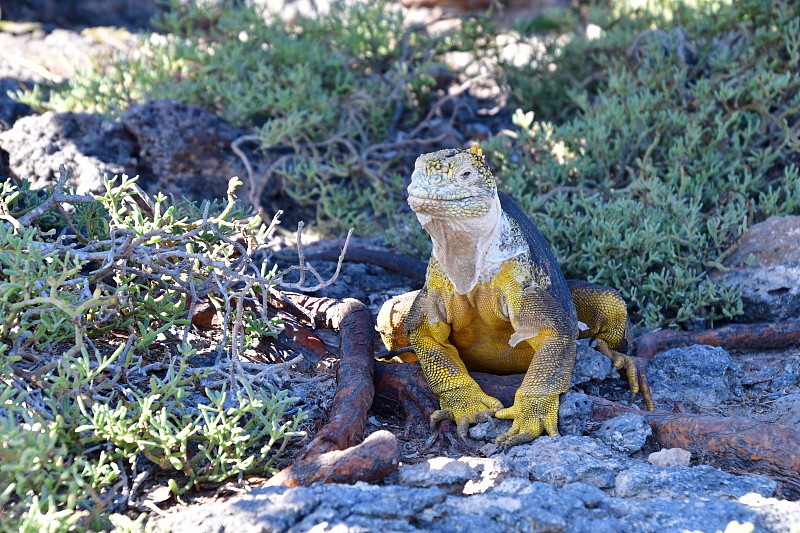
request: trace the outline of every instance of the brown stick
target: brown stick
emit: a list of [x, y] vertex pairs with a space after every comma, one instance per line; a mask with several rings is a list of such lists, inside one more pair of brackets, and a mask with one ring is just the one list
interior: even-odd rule
[[391, 432], [380, 430], [368, 436], [363, 443], [340, 451], [336, 450], [307, 457], [286, 468], [271, 478], [266, 484], [291, 487], [306, 486], [316, 482], [329, 483], [352, 483], [356, 481], [377, 482], [398, 468], [400, 458], [400, 452], [397, 440]]
[[363, 437], [366, 428], [367, 412], [374, 397], [372, 351], [374, 332], [374, 319], [364, 304], [354, 299], [338, 300], [285, 293], [284, 297], [304, 312], [315, 325], [339, 329], [341, 359], [337, 373], [337, 385], [327, 422], [299, 455], [295, 463], [277, 474], [271, 484], [306, 485], [319, 480], [351, 483], [360, 480], [378, 480], [397, 467], [400, 455], [393, 435], [381, 435], [352, 449]]
[[259, 342], [257, 349], [265, 350], [267, 344], [274, 344], [281, 349], [291, 353], [299, 353], [305, 356], [306, 369], [320, 370], [325, 367], [323, 361], [335, 357], [327, 349], [324, 342], [294, 316], [284, 311], [279, 310], [277, 314], [282, 320], [283, 328], [277, 338], [264, 337]]
[[338, 329], [340, 333], [340, 349], [341, 359], [337, 372], [337, 388], [334, 396], [328, 421], [308, 446], [300, 459], [334, 450], [341, 450], [354, 445], [362, 439], [365, 431], [368, 410], [374, 397], [372, 349], [374, 333], [374, 321], [370, 312], [363, 303], [354, 299], [335, 300], [328, 298], [314, 298], [306, 296], [299, 296], [294, 301], [303, 300], [317, 304], [316, 311], [318, 317], [324, 317], [326, 327]]
[[691, 332], [664, 330], [648, 333], [638, 339], [637, 356], [648, 360], [653, 358], [656, 354], [672, 348], [688, 346], [698, 344], [723, 347], [727, 349], [772, 349], [785, 348], [800, 341], [800, 320], [792, 320], [787, 322], [746, 324], [731, 324], [715, 329]]
[[431, 390], [418, 364], [401, 364], [376, 361], [374, 378], [375, 390], [375, 398], [373, 404], [373, 409], [381, 413], [399, 415], [404, 419], [406, 433], [416, 428], [429, 428], [429, 417], [438, 407], [438, 398]]
[[[640, 414], [648, 421], [659, 444], [666, 448], [680, 447], [688, 450], [705, 462], [734, 473], [762, 473], [780, 481], [779, 494], [790, 499], [800, 498], [800, 432], [779, 424], [764, 423], [738, 417], [719, 417], [661, 411], [644, 411], [590, 395], [592, 403], [592, 420], [600, 422], [628, 412]], [[376, 379], [376, 402], [390, 397], [402, 411], [407, 405], [427, 405], [434, 395], [424, 381], [420, 382], [422, 371], [418, 365], [396, 363], [383, 365], [398, 368], [384, 369], [379, 362], [376, 376], [391, 375], [391, 379]], [[470, 374], [486, 393], [498, 399], [506, 406], [511, 405], [516, 391], [521, 384], [523, 375], [499, 376], [475, 372]], [[422, 418], [426, 424], [432, 410], [425, 408], [421, 414], [411, 414]], [[401, 401], [404, 394], [418, 399], [411, 401]], [[386, 388], [400, 387], [397, 391]]]

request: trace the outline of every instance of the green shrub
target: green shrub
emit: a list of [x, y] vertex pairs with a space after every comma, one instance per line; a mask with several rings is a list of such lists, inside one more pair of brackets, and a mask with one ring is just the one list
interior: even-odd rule
[[[533, 93], [526, 84], [517, 86], [517, 102], [534, 102], [549, 82], [556, 105], [565, 110], [565, 97], [576, 109], [564, 121], [534, 123], [520, 112], [515, 118], [521, 127], [518, 141], [495, 139], [493, 160], [504, 186], [522, 201], [556, 248], [566, 275], [612, 285], [623, 292], [635, 317], [650, 327], [675, 323], [689, 324], [731, 317], [741, 312], [740, 296], [715, 284], [708, 276], [750, 225], [771, 215], [800, 212], [800, 182], [798, 178], [800, 105], [800, 8], [794, 2], [750, 0], [741, 2], [650, 2], [648, 10], [629, 10], [622, 1], [605, 19], [594, 19], [605, 31], [593, 41], [578, 32], [541, 63], [514, 70], [514, 77], [530, 77]], [[573, 84], [575, 77], [592, 79], [592, 84]]]
[[[216, 482], [248, 472], [271, 473], [290, 439], [304, 434], [298, 429], [305, 416], [293, 398], [261, 377], [248, 374], [238, 359], [256, 339], [277, 334], [277, 320], [245, 302], [260, 301], [274, 285], [276, 272], [251, 259], [270, 239], [271, 230], [237, 205], [233, 191], [241, 182], [232, 179], [227, 202], [197, 205], [138, 197], [134, 179], [106, 180], [106, 193], [92, 198], [63, 193], [62, 186], [68, 175], [65, 170], [53, 190], [31, 191], [28, 183], [0, 183], [0, 411], [0, 504], [4, 517], [0, 531], [59, 531], [107, 528], [112, 510], [125, 509], [133, 478], [153, 467], [163, 470], [174, 493], [181, 493], [204, 482]], [[216, 304], [223, 318], [217, 341], [189, 337], [193, 304], [207, 297]], [[218, 364], [199, 364], [198, 346], [217, 354]], [[262, 372], [270, 366], [254, 364]]]

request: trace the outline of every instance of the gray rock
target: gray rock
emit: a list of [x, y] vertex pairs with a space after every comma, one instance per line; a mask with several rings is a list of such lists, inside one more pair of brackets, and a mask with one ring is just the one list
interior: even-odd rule
[[646, 463], [637, 463], [636, 465], [619, 473], [615, 480], [614, 495], [623, 498], [650, 498], [659, 497], [681, 499], [713, 498], [734, 499], [749, 493], [757, 493], [764, 497], [772, 497], [778, 483], [764, 476], [736, 476], [716, 469], [707, 465], [692, 467], [675, 466], [664, 468], [655, 467]]
[[712, 532], [723, 532], [732, 521], [755, 523], [757, 531], [771, 531], [759, 527], [756, 512], [744, 505], [733, 501], [714, 499], [709, 500], [688, 498], [676, 500], [661, 498], [655, 498], [647, 500], [621, 500], [613, 508], [616, 512], [624, 513], [626, 527], [622, 531], [639, 533], [699, 531]]
[[[49, 113], [21, 118], [7, 131], [0, 133], [0, 148], [9, 154], [9, 169], [15, 176], [30, 179], [36, 188], [55, 183], [59, 166], [63, 164], [73, 171], [68, 185], [77, 188], [78, 192], [103, 191], [102, 175], [140, 175], [138, 184], [149, 194], [162, 193], [172, 195], [178, 200], [185, 198], [195, 201], [225, 199], [229, 179], [239, 175], [246, 183], [248, 178], [243, 163], [231, 148], [231, 143], [243, 133], [206, 110], [169, 100], [159, 100], [130, 108], [118, 121], [107, 120], [98, 115], [73, 113]], [[267, 163], [267, 156], [250, 153], [250, 160], [256, 176]], [[281, 208], [296, 211], [296, 204], [287, 197], [280, 196]], [[276, 192], [265, 189], [259, 201]]]
[[771, 409], [775, 422], [785, 425], [796, 430], [800, 431], [800, 393], [791, 393], [776, 400]]
[[723, 531], [731, 520], [754, 522], [759, 531], [789, 531], [800, 515], [800, 503], [766, 499], [751, 493], [740, 502], [712, 497], [684, 497], [669, 499], [662, 497], [626, 499], [609, 495], [594, 486], [583, 483], [569, 483], [560, 487], [523, 478], [504, 478], [486, 492], [467, 496], [449, 495], [437, 488], [422, 488], [392, 485], [380, 486], [358, 483], [352, 486], [331, 484], [300, 488], [260, 487], [246, 495], [177, 512], [157, 522], [156, 527], [162, 531], [196, 533], [300, 531], [397, 532], [448, 532], [456, 531], [481, 533], [526, 532], [640, 532], [692, 530]]
[[210, 532], [239, 531], [246, 533], [263, 532], [267, 533], [287, 531], [290, 527], [312, 513], [320, 504], [319, 494], [310, 490], [287, 491], [284, 487], [262, 487], [240, 497], [230, 500], [230, 503], [216, 503], [195, 507], [191, 509], [168, 517], [159, 523], [159, 531], [180, 531], [201, 533]]
[[742, 386], [737, 376], [738, 370], [727, 352], [723, 348], [696, 345], [683, 348], [677, 348], [658, 354], [650, 363], [647, 370], [648, 380], [652, 389], [653, 398], [656, 402], [666, 400], [681, 402], [690, 402], [702, 407], [715, 407], [721, 403], [742, 395]]
[[476, 440], [487, 441], [494, 441], [501, 435], [510, 429], [512, 424], [512, 420], [505, 420], [492, 417], [486, 422], [479, 423], [469, 428], [468, 433], [469, 437]]
[[508, 450], [506, 457], [510, 474], [516, 476], [553, 484], [558, 486], [579, 481], [602, 488], [609, 488], [613, 486], [616, 475], [630, 464], [626, 457], [615, 454], [604, 444], [589, 437], [565, 436], [560, 438], [552, 437], [540, 437], [529, 444], [514, 447]]
[[[800, 216], [786, 216], [784, 217], [770, 217], [766, 221], [753, 225], [742, 237], [735, 251], [725, 260], [724, 265], [732, 270], [715, 274], [715, 279], [724, 286], [741, 288], [744, 306], [744, 320], [749, 322], [778, 321], [800, 317]], [[754, 261], [748, 265], [748, 258], [752, 255]]]
[[[773, 382], [780, 377], [781, 369], [774, 365], [760, 363], [763, 365], [755, 371], [746, 372], [741, 379], [742, 384], [749, 394], [754, 394], [767, 391], [771, 388]], [[745, 360], [739, 360], [740, 367], [748, 367], [749, 361]]]
[[667, 448], [651, 453], [648, 457], [648, 462], [654, 466], [659, 467], [684, 466], [688, 466], [690, 463], [692, 453], [681, 448]]
[[633, 413], [626, 413], [605, 421], [601, 425], [592, 435], [602, 441], [612, 449], [630, 455], [642, 449], [648, 439], [652, 434], [652, 429], [643, 416]]
[[477, 477], [477, 472], [464, 461], [443, 457], [436, 457], [417, 464], [408, 465], [404, 464], [399, 467], [392, 481], [404, 486], [423, 487], [432, 487], [436, 486], [444, 488], [456, 493], [461, 493], [466, 483]]
[[562, 435], [571, 435], [580, 436], [585, 434], [587, 425], [591, 415], [591, 401], [585, 393], [568, 391], [561, 396], [558, 415], [559, 419], [559, 429]]
[[72, 172], [68, 186], [76, 188], [79, 193], [103, 191], [102, 179], [104, 174], [112, 175], [125, 173], [136, 175], [135, 143], [119, 123], [106, 120], [99, 115], [88, 114], [47, 112], [42, 115], [25, 116], [16, 121], [11, 129], [0, 133], [0, 148], [9, 154], [9, 166], [12, 173], [21, 178], [28, 178], [34, 187], [41, 187], [55, 183], [60, 165], [66, 165]]
[[599, 381], [605, 380], [610, 374], [612, 370], [612, 363], [610, 359], [596, 350], [592, 348], [584, 341], [580, 341], [577, 345], [577, 351], [576, 360], [571, 379], [571, 387], [594, 380]]
[[536, 486], [519, 494], [493, 493], [477, 494], [466, 498], [450, 497], [441, 506], [433, 506], [425, 510], [420, 517], [424, 530], [435, 531], [465, 531], [474, 532], [533, 531], [556, 532], [565, 530], [568, 523], [568, 517], [562, 514], [552, 512], [547, 508], [546, 495], [536, 491]]
[[770, 389], [777, 391], [800, 384], [800, 357], [796, 356], [788, 358], [778, 376], [770, 382]]

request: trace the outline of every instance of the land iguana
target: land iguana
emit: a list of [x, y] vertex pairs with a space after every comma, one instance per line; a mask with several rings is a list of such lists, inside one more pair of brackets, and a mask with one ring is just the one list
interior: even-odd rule
[[[499, 191], [478, 145], [468, 149], [445, 149], [418, 157], [408, 190], [408, 202], [432, 240], [433, 248], [423, 288], [415, 294], [413, 303], [397, 315], [395, 309], [385, 305], [378, 318], [378, 328], [389, 350], [411, 343], [432, 391], [439, 396], [440, 408], [431, 415], [432, 428], [443, 419], [455, 420], [458, 434], [464, 439], [470, 424], [486, 420], [490, 415], [514, 421], [510, 430], [498, 438], [498, 442], [509, 446], [531, 441], [544, 432], [558, 436], [557, 421], [559, 395], [568, 389], [575, 359], [577, 338], [591, 338], [593, 345], [626, 372], [633, 395], [640, 390], [634, 359], [616, 350], [624, 349], [629, 328], [625, 303], [616, 290], [586, 282], [566, 281], [548, 244], [532, 222], [509, 196]], [[498, 400], [484, 393], [467, 371], [503, 374], [522, 373], [526, 374], [511, 407], [504, 407]], [[653, 408], [644, 385], [646, 407]]]

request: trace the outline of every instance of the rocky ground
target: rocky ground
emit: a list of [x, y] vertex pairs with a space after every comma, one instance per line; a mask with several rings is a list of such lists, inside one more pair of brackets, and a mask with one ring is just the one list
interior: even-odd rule
[[[732, 524], [750, 522], [760, 531], [800, 531], [800, 503], [779, 498], [779, 481], [760, 475], [735, 475], [715, 468], [708, 457], [694, 456], [683, 450], [658, 450], [649, 425], [640, 414], [625, 414], [599, 425], [587, 420], [587, 394], [616, 399], [626, 397], [626, 386], [603, 356], [582, 345], [571, 392], [563, 396], [560, 416], [561, 438], [544, 437], [503, 452], [491, 444], [506, 422], [494, 420], [471, 429], [469, 442], [434, 441], [423, 425], [409, 431], [397, 417], [378, 408], [369, 419], [368, 433], [389, 429], [399, 436], [403, 455], [398, 470], [379, 484], [320, 485], [304, 488], [266, 487], [253, 482], [247, 495], [215, 499], [212, 495], [188, 495], [189, 507], [163, 502], [169, 510], [159, 527], [177, 531], [568, 531], [751, 531]], [[136, 44], [132, 31], [143, 26], [156, 3], [86, 2], [83, 8], [70, 12], [60, 2], [26, 1], [0, 2], [4, 20], [27, 21], [35, 13], [44, 24], [34, 29], [20, 24], [0, 33], [0, 173], [30, 178], [37, 185], [49, 184], [61, 163], [76, 169], [74, 185], [80, 192], [98, 188], [103, 173], [141, 174], [144, 189], [200, 199], [223, 196], [228, 177], [244, 173], [242, 161], [229, 149], [231, 141], [243, 133], [208, 112], [169, 101], [148, 102], [127, 111], [115, 121], [91, 114], [39, 114], [5, 95], [25, 84], [66, 79], [98, 52], [124, 53]], [[800, 429], [800, 347], [764, 351], [729, 351], [702, 345], [661, 352], [649, 363], [648, 374], [657, 406], [683, 412], [745, 417]], [[800, 308], [800, 217], [773, 218], [752, 228], [725, 265], [734, 269], [721, 275], [724, 282], [743, 285], [747, 307], [744, 321], [777, 321], [798, 318]], [[388, 297], [418, 288], [419, 282], [371, 264], [347, 263], [338, 281], [323, 295], [359, 298], [375, 311]], [[320, 371], [320, 380], [298, 379], [294, 393], [315, 397], [311, 411], [321, 418], [332, 384], [330, 369]], [[319, 334], [334, 357], [338, 346], [335, 335], [321, 330]], [[285, 198], [264, 197], [266, 208], [284, 207]], [[256, 167], [270, 163], [254, 152], [251, 158]], [[96, 23], [129, 29], [85, 28]], [[319, 263], [322, 273], [332, 265]], [[320, 390], [309, 393], [309, 382]]]

